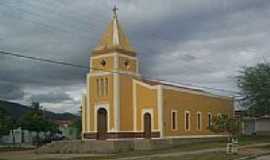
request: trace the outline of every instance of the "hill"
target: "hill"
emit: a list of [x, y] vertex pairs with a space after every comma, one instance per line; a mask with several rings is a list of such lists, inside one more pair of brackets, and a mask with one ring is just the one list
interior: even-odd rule
[[[33, 109], [27, 106], [16, 103], [0, 100], [0, 108], [2, 108], [6, 110], [9, 115], [11, 115], [12, 118], [17, 120], [21, 118], [25, 113], [30, 111]], [[57, 120], [64, 120], [62, 121], [71, 120], [75, 120], [80, 118], [76, 115], [69, 113], [56, 113], [48, 111], [44, 111], [46, 112], [44, 113], [46, 118], [54, 121]]]

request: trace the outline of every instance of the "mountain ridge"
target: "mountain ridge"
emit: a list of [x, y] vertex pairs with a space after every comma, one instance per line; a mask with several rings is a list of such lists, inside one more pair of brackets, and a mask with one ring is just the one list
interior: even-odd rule
[[[6, 111], [13, 119], [18, 120], [26, 113], [34, 109], [28, 106], [13, 102], [6, 101], [2, 100], [0, 100], [0, 108], [2, 108], [6, 110]], [[79, 119], [79, 116], [76, 115], [68, 112], [62, 113], [57, 113], [49, 111], [44, 110], [44, 114], [47, 119], [55, 121], [56, 120], [64, 120], [62, 121], [71, 120], [73, 121]]]

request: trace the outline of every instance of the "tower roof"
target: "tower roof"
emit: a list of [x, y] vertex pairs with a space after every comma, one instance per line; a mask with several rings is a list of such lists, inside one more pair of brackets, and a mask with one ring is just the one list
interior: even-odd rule
[[103, 34], [97, 46], [93, 51], [93, 55], [97, 55], [104, 54], [114, 51], [116, 51], [120, 52], [124, 54], [127, 54], [131, 56], [136, 56], [135, 50], [131, 45], [129, 42], [127, 35], [125, 34], [120, 25], [119, 22], [116, 12], [116, 8], [114, 8], [114, 13], [113, 18], [109, 25], [108, 25], [107, 29]]

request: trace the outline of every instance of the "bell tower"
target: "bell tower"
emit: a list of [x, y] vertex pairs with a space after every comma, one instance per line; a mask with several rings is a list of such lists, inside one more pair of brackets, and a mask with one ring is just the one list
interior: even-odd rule
[[100, 108], [104, 113], [105, 111], [107, 116], [106, 125], [106, 129], [100, 129], [104, 132], [110, 133], [114, 133], [133, 128], [131, 127], [126, 129], [124, 123], [120, 122], [121, 116], [125, 116], [125, 109], [132, 107], [131, 100], [127, 102], [123, 97], [129, 93], [131, 98], [131, 90], [126, 94], [126, 88], [131, 88], [132, 80], [134, 78], [139, 78], [139, 73], [138, 60], [136, 56], [136, 52], [129, 42], [127, 35], [124, 32], [119, 22], [117, 12], [118, 8], [114, 7], [112, 20], [103, 34], [95, 49], [92, 52], [90, 59], [90, 71], [87, 75], [87, 90], [82, 102], [82, 124], [83, 134], [92, 133], [98, 133], [99, 128], [98, 119], [98, 115]]
[[[94, 49], [92, 53], [90, 65], [93, 69], [92, 68], [92, 72], [106, 71], [110, 72], [111, 71], [118, 72], [122, 72], [130, 74], [138, 74], [138, 67], [135, 49], [133, 48], [129, 42], [128, 38], [122, 29], [119, 23], [117, 12], [118, 9], [115, 6], [113, 9], [113, 16], [112, 20], [103, 34], [95, 49]], [[117, 60], [112, 63], [111, 65], [112, 58]], [[107, 59], [104, 57], [111, 57], [111, 59]]]

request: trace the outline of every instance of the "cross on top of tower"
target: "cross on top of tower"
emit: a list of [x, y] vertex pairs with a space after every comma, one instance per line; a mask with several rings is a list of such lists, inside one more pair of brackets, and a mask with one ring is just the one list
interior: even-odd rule
[[118, 0], [113, 0], [113, 12], [114, 16], [117, 16], [117, 10], [118, 10], [117, 6], [117, 2], [116, 1]]

